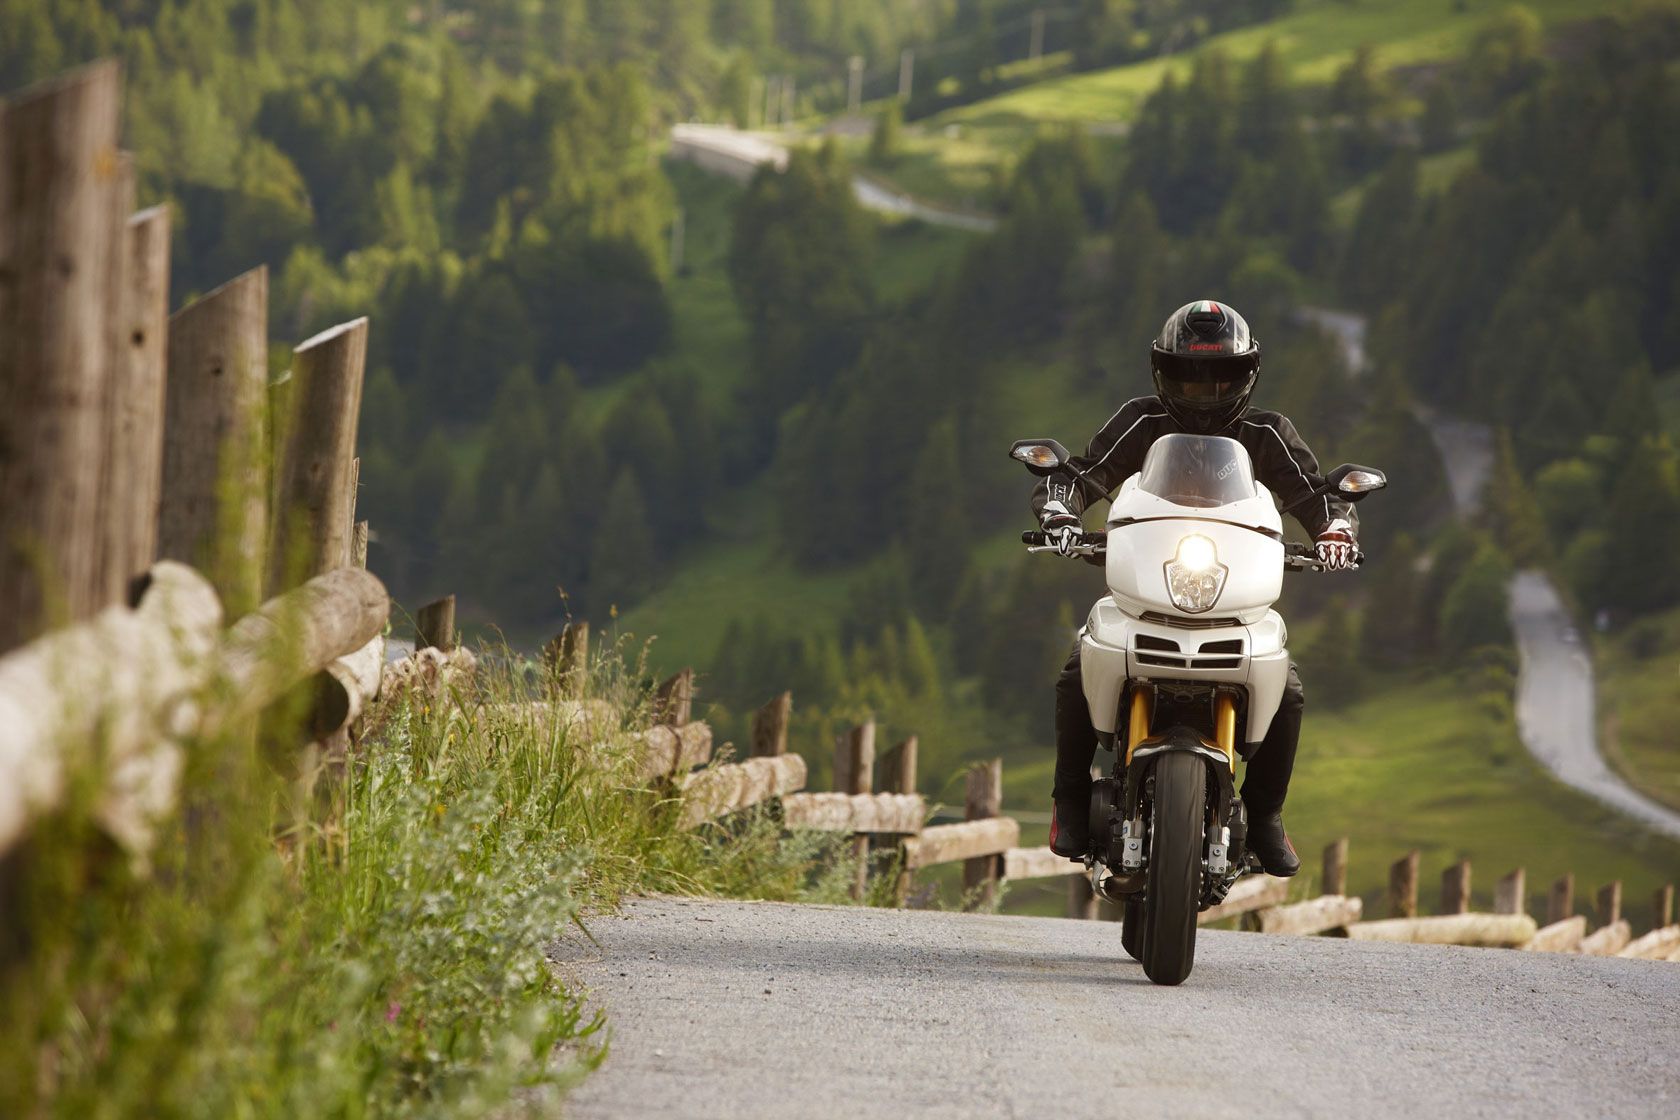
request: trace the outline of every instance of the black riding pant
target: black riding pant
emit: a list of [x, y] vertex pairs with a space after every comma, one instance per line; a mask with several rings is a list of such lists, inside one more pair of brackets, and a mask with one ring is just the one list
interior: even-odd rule
[[[1089, 796], [1091, 781], [1090, 770], [1098, 743], [1082, 685], [1080, 643], [1076, 640], [1056, 686], [1055, 721], [1057, 756], [1053, 797], [1081, 802]], [[1298, 673], [1292, 661], [1281, 704], [1258, 751], [1249, 759], [1242, 794], [1250, 819], [1282, 809], [1292, 773], [1302, 720], [1304, 694]]]

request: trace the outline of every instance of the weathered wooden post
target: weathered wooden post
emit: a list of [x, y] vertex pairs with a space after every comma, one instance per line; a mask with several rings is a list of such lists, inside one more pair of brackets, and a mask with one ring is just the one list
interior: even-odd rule
[[[911, 735], [894, 747], [883, 757], [881, 767], [882, 792], [901, 794], [915, 794], [917, 786], [918, 736]], [[906, 905], [913, 883], [913, 873], [904, 866], [904, 861], [900, 858], [900, 868], [895, 885], [895, 896], [898, 907]], [[902, 851], [902, 838], [886, 838], [886, 842]]]
[[1471, 866], [1469, 860], [1462, 860], [1443, 871], [1441, 879], [1441, 891], [1440, 914], [1461, 914], [1468, 913], [1470, 909], [1471, 885]]
[[269, 579], [272, 589], [283, 590], [313, 576], [349, 563], [352, 514], [349, 508], [351, 470], [360, 411], [369, 321], [364, 317], [333, 327], [303, 342], [294, 350], [290, 413], [275, 482], [276, 502], [274, 537], [269, 559]]
[[[965, 819], [970, 820], [988, 819], [1000, 815], [1002, 799], [1002, 762], [1000, 758], [972, 765], [968, 773], [965, 800]], [[1002, 872], [1002, 856], [988, 855], [964, 860], [963, 885], [965, 903], [972, 907], [990, 906], [996, 898], [996, 886]]]
[[168, 208], [154, 207], [131, 216], [126, 223], [122, 288], [118, 296], [115, 346], [106, 395], [108, 444], [103, 473], [101, 501], [107, 536], [101, 560], [100, 583], [107, 598], [126, 599], [130, 584], [156, 560], [164, 448], [170, 230]]
[[694, 672], [692, 668], [684, 668], [660, 684], [655, 691], [652, 708], [653, 722], [657, 724], [681, 726], [691, 721], [694, 686]]
[[1344, 836], [1327, 845], [1323, 853], [1321, 895], [1346, 895], [1348, 838]]
[[120, 103], [120, 73], [114, 61], [85, 66], [0, 104], [0, 653], [22, 644], [41, 632], [53, 614], [78, 622], [107, 604], [100, 594], [98, 562], [105, 534], [100, 521], [99, 487], [105, 455], [105, 388], [109, 366], [110, 284], [122, 254], [122, 161], [117, 150]]
[[917, 789], [919, 737], [911, 734], [885, 754], [880, 764], [882, 792], [904, 794], [915, 794]]
[[1496, 884], [1494, 900], [1494, 912], [1502, 914], [1523, 914], [1526, 910], [1525, 870], [1519, 866], [1500, 879]]
[[201, 569], [211, 580], [233, 618], [251, 611], [262, 601], [269, 523], [269, 496], [266, 453], [268, 286], [267, 268], [261, 266], [238, 277], [175, 313], [168, 322], [163, 468], [157, 547], [161, 558], [178, 560]]
[[455, 596], [450, 594], [421, 607], [416, 617], [416, 630], [415, 649], [435, 648], [447, 652], [456, 648], [457, 638], [455, 627]]
[[787, 753], [788, 727], [791, 711], [791, 692], [785, 691], [765, 704], [754, 713], [751, 719], [751, 753], [753, 757], [778, 757]]
[[1620, 880], [1615, 880], [1600, 888], [1597, 895], [1597, 908], [1601, 924], [1608, 927], [1621, 920], [1622, 892], [1622, 884]]
[[1554, 924], [1572, 916], [1574, 912], [1573, 890], [1574, 884], [1572, 873], [1567, 873], [1554, 882], [1548, 895], [1547, 916], [1547, 924]]
[[587, 680], [589, 644], [589, 625], [587, 621], [579, 620], [566, 624], [561, 633], [549, 641], [544, 651], [545, 658], [558, 680], [562, 694], [576, 698], [582, 697]]
[[1067, 916], [1074, 919], [1087, 920], [1095, 920], [1098, 916], [1098, 901], [1094, 894], [1089, 878], [1082, 874], [1068, 877], [1068, 903]]
[[1417, 886], [1420, 852], [1414, 849], [1391, 866], [1389, 881], [1390, 914], [1394, 917], [1414, 918], [1417, 913]]
[[368, 565], [368, 550], [370, 527], [368, 520], [360, 520], [355, 523], [352, 539], [350, 566], [366, 569]]
[[1673, 883], [1657, 889], [1653, 895], [1653, 929], [1660, 929], [1673, 924], [1675, 889]]
[[[837, 791], [848, 794], [868, 794], [873, 792], [873, 775], [875, 756], [875, 721], [870, 719], [837, 737], [834, 759], [834, 786]], [[853, 885], [852, 896], [860, 900], [866, 894], [869, 868], [869, 836], [856, 834], [851, 842], [853, 856], [857, 863], [856, 879]]]

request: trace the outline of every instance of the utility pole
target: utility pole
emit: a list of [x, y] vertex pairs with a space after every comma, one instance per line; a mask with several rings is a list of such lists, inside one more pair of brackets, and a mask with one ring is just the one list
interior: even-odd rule
[[860, 112], [861, 104], [863, 65], [862, 56], [852, 55], [849, 60], [848, 89], [848, 114], [855, 116]]
[[1043, 53], [1045, 24], [1045, 14], [1043, 8], [1033, 10], [1031, 21], [1031, 33], [1029, 55], [1030, 60], [1035, 66], [1041, 62]]
[[911, 98], [914, 64], [914, 50], [906, 47], [901, 54], [898, 95], [900, 100], [907, 103]]

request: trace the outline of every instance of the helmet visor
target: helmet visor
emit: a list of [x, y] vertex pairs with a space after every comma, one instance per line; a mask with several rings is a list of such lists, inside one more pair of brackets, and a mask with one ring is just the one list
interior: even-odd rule
[[1163, 395], [1194, 408], [1215, 408], [1239, 402], [1251, 392], [1257, 375], [1258, 355], [1198, 358], [1165, 353], [1157, 350], [1154, 355], [1156, 389]]

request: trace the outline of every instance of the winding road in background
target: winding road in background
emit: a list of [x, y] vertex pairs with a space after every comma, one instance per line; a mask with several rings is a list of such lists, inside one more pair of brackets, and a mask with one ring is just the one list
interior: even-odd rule
[[806, 1118], [1192, 1116], [1205, 1118], [1487, 1116], [1672, 1117], [1680, 1105], [1672, 1058], [1680, 1049], [1680, 966], [1634, 960], [1201, 930], [1195, 972], [1181, 988], [1154, 988], [1121, 950], [1117, 923], [959, 913], [656, 898], [627, 902], [622, 915], [589, 922], [596, 944], [574, 934], [554, 948], [558, 968], [610, 1010], [609, 1058], [566, 1100], [566, 1114], [578, 1118]]
[[[785, 168], [788, 150], [783, 140], [771, 134], [743, 131], [724, 126], [689, 123], [674, 126], [671, 136], [672, 157], [690, 161], [705, 169], [743, 182], [765, 164]], [[958, 211], [928, 204], [863, 173], [855, 173], [852, 180], [853, 192], [860, 205], [873, 211], [979, 233], [995, 229], [998, 220], [991, 215]]]
[[[1640, 793], [1609, 768], [1598, 747], [1594, 677], [1592, 662], [1549, 575], [1532, 569], [1514, 575], [1509, 588], [1509, 615], [1519, 653], [1519, 675], [1515, 706], [1520, 738], [1529, 751], [1560, 781], [1629, 816], [1648, 828], [1680, 840], [1680, 814]], [[1493, 437], [1486, 425], [1448, 417], [1420, 408], [1419, 416], [1429, 430], [1442, 459], [1455, 509], [1462, 520], [1475, 519], [1494, 461]], [[1301, 316], [1331, 331], [1339, 340], [1351, 369], [1364, 370], [1366, 319], [1358, 314], [1319, 308], [1304, 308]]]

